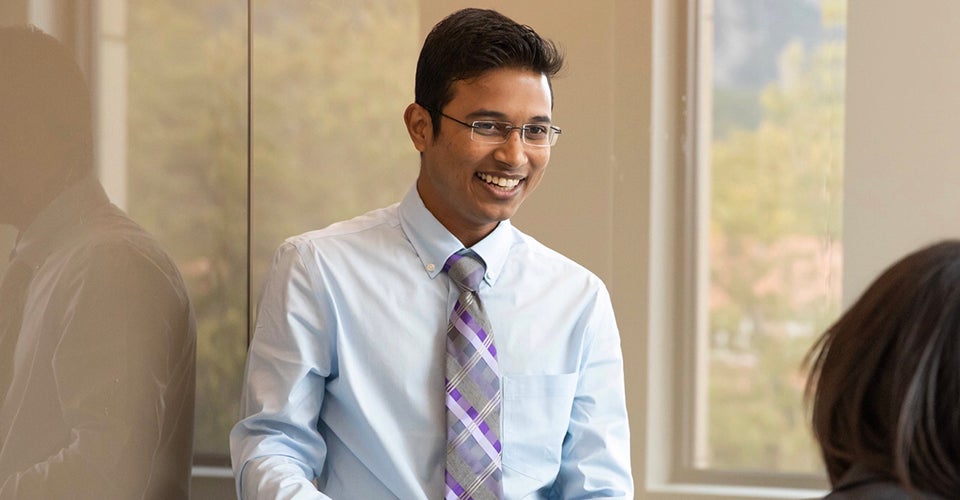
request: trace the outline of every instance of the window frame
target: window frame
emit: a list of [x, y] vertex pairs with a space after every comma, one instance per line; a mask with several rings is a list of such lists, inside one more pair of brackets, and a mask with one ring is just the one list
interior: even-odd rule
[[[622, 281], [613, 282], [614, 302], [630, 300], [644, 305], [638, 315], [621, 314], [630, 305], [615, 305], [623, 332], [635, 321], [647, 337], [637, 348], [628, 342], [624, 357], [640, 359], [638, 369], [627, 368], [629, 399], [635, 396], [638, 403], [630, 404], [637, 497], [658, 499], [809, 498], [822, 496], [828, 487], [825, 476], [695, 468], [696, 427], [705, 425], [704, 415], [696, 415], [697, 399], [705, 397], [705, 387], [698, 388], [694, 381], [705, 369], [707, 337], [699, 334], [706, 323], [706, 288], [698, 285], [708, 269], [707, 246], [710, 173], [709, 169], [710, 127], [697, 126], [712, 107], [700, 90], [709, 85], [709, 67], [697, 63], [709, 55], [712, 35], [700, 25], [699, 9], [710, 8], [713, 0], [649, 0], [632, 16], [618, 16], [616, 35], [619, 46], [630, 43], [627, 24], [648, 31], [649, 61], [634, 62], [618, 55], [618, 65], [632, 65], [649, 79], [649, 177], [618, 185], [617, 211], [633, 210], [646, 221], [638, 227], [640, 244], [616, 241], [615, 245], [623, 254], [615, 267], [639, 265], [644, 273], [637, 288]], [[625, 202], [629, 190], [648, 195], [646, 207]], [[630, 234], [623, 219], [615, 227], [616, 234]], [[617, 157], [624, 156], [628, 144], [618, 144]]]
[[681, 422], [680, 431], [676, 437], [672, 477], [678, 483], [720, 485], [728, 487], [785, 488], [807, 490], [826, 489], [826, 475], [742, 470], [697, 466], [699, 450], [706, 436], [709, 365], [709, 328], [708, 295], [710, 279], [709, 247], [712, 125], [712, 66], [714, 29], [712, 16], [715, 0], [686, 0], [679, 23], [686, 32], [683, 36], [685, 42], [683, 66], [686, 70], [685, 83], [687, 109], [684, 114], [683, 124], [685, 141], [680, 183], [683, 208], [680, 220], [681, 291], [678, 295], [680, 316], [677, 323], [681, 333], [675, 356], [679, 369], [677, 394], [681, 395], [674, 404], [675, 420]]

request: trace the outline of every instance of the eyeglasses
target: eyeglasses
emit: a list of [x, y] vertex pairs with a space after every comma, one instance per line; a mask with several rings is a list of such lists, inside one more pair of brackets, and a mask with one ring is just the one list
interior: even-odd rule
[[471, 140], [482, 143], [497, 144], [506, 143], [512, 130], [519, 130], [521, 139], [524, 144], [537, 147], [547, 147], [555, 145], [562, 131], [560, 127], [544, 124], [524, 124], [520, 126], [516, 126], [508, 122], [479, 120], [467, 123], [440, 112], [438, 113], [442, 116], [471, 129]]

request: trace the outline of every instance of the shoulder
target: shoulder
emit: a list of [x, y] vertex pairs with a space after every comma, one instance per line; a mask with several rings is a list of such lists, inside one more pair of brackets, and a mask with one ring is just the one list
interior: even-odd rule
[[510, 261], [517, 265], [536, 271], [540, 276], [556, 276], [561, 277], [571, 282], [582, 282], [583, 285], [593, 289], [606, 289], [603, 283], [597, 275], [579, 263], [559, 252], [545, 245], [533, 237], [514, 228], [515, 235], [514, 244], [511, 250]]
[[52, 249], [50, 256], [53, 262], [91, 272], [110, 271], [106, 274], [119, 275], [126, 273], [150, 274], [152, 273], [179, 278], [179, 271], [174, 261], [155, 237], [121, 211], [111, 204], [92, 212], [85, 214], [81, 224], [71, 230], [71, 234]]
[[823, 500], [941, 500], [939, 496], [930, 495], [912, 496], [897, 484], [893, 482], [879, 481], [857, 483], [839, 487], [828, 494]]
[[340, 260], [347, 261], [354, 260], [371, 253], [381, 252], [385, 249], [395, 248], [406, 243], [400, 227], [397, 203], [388, 207], [374, 210], [354, 218], [334, 223], [324, 228], [310, 231], [287, 238], [277, 250], [277, 256], [295, 252], [304, 261]]
[[877, 473], [860, 464], [854, 464], [847, 470], [839, 480], [832, 491], [824, 499], [828, 500], [942, 500], [939, 496], [920, 492], [915, 495], [908, 493], [901, 485], [882, 474]]
[[310, 231], [289, 238], [284, 242], [293, 246], [316, 245], [344, 240], [362, 239], [366, 237], [370, 237], [379, 231], [395, 229], [399, 226], [399, 218], [396, 204], [388, 207], [377, 209], [347, 220], [334, 223], [324, 228]]
[[904, 491], [896, 485], [892, 483], [870, 483], [842, 489], [834, 490], [827, 495], [823, 500], [910, 500], [910, 496]]
[[48, 293], [60, 300], [82, 301], [77, 307], [100, 313], [109, 307], [116, 306], [137, 314], [147, 320], [147, 310], [162, 311], [184, 318], [189, 309], [189, 297], [177, 263], [153, 236], [117, 209], [97, 214], [87, 214], [82, 223], [74, 227], [51, 247], [36, 255], [41, 262], [34, 280], [36, 294]]

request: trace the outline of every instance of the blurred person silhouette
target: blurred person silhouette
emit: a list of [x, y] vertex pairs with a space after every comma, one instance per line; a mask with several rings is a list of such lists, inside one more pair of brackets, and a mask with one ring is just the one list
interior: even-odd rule
[[179, 271], [157, 242], [110, 201], [93, 172], [91, 105], [83, 75], [67, 50], [56, 39], [31, 26], [0, 27], [0, 224], [12, 225], [19, 231], [7, 271], [0, 282], [0, 499], [188, 499], [192, 449], [195, 367], [195, 328], [192, 310]]
[[831, 500], [959, 498], [960, 494], [960, 240], [946, 240], [913, 252], [886, 269], [840, 319], [823, 334], [808, 354], [804, 363], [811, 368], [806, 390], [807, 403], [812, 405], [812, 426], [819, 444], [833, 490], [825, 497]]

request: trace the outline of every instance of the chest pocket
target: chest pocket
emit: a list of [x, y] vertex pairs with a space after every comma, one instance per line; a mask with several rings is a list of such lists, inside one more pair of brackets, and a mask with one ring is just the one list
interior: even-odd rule
[[568, 427], [577, 380], [577, 373], [556, 375], [535, 375], [503, 376], [502, 432], [503, 436], [503, 467], [549, 485], [556, 476], [560, 466], [562, 443]]

